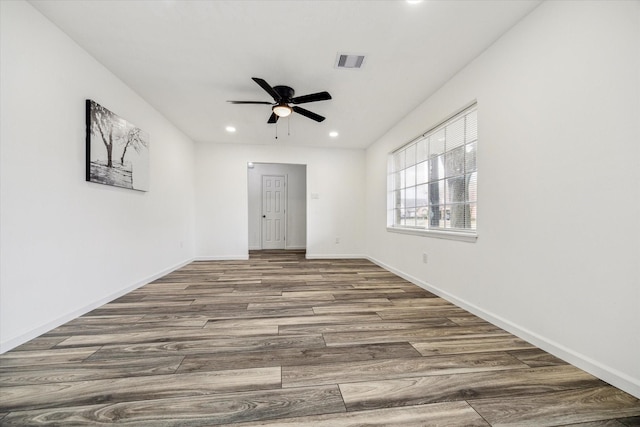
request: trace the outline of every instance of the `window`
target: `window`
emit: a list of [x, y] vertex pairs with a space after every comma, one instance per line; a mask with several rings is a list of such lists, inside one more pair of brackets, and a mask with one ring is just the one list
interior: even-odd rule
[[389, 155], [388, 168], [388, 230], [394, 231], [422, 233], [446, 236], [476, 236], [477, 202], [477, 105], [474, 104]]

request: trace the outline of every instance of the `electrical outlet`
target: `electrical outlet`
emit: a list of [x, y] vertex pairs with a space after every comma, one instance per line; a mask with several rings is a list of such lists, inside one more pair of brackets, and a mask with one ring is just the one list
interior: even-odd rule
[[424, 264], [428, 263], [428, 257], [427, 253], [423, 253], [422, 256], [422, 260]]

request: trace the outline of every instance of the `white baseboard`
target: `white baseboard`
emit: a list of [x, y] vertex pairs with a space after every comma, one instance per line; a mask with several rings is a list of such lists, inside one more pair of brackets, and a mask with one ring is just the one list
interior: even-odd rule
[[[306, 248], [306, 246], [286, 246], [284, 250], [305, 250]], [[250, 246], [249, 249], [251, 251], [258, 250], [262, 250], [264, 249], [260, 246]]]
[[194, 258], [193, 261], [233, 261], [246, 260], [250, 259], [248, 254], [243, 254], [245, 255], [237, 255], [215, 256], [199, 256]]
[[563, 345], [538, 334], [512, 322], [500, 316], [496, 315], [426, 282], [396, 269], [372, 257], [365, 257], [369, 260], [383, 268], [450, 302], [528, 342], [573, 365], [640, 399], [640, 381], [614, 368], [610, 367], [568, 348]]
[[359, 254], [314, 254], [306, 253], [306, 259], [369, 259], [365, 255]]
[[95, 309], [128, 293], [176, 270], [192, 262], [192, 259], [188, 259], [152, 275], [116, 292], [53, 320], [19, 336], [0, 343], [0, 354], [4, 353], [37, 337], [55, 328]]

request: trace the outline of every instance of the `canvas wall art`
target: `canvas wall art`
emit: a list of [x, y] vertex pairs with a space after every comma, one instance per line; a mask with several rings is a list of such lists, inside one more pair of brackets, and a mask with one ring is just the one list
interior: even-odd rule
[[86, 100], [86, 181], [143, 191], [148, 191], [149, 185], [149, 134], [92, 100]]

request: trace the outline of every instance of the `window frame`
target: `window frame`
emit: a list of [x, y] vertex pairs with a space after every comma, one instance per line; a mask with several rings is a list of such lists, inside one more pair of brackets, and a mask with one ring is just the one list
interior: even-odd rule
[[[477, 122], [477, 101], [474, 100], [418, 136], [389, 153], [387, 159], [387, 231], [402, 234], [418, 235], [470, 242], [475, 242], [478, 235], [477, 206], [477, 179], [478, 175], [477, 160], [478, 127]], [[460, 119], [464, 120], [462, 130], [461, 140], [457, 143], [451, 138], [455, 145], [448, 147], [447, 135], [436, 140], [431, 140], [446, 129], [453, 128]], [[464, 205], [464, 223], [474, 224], [473, 228], [451, 227], [451, 211], [446, 206]], [[465, 152], [460, 169], [451, 172], [445, 164], [445, 157], [463, 147]], [[445, 197], [451, 189], [450, 185], [457, 185], [459, 198], [461, 191], [465, 194], [462, 200], [449, 200]], [[474, 134], [467, 135], [468, 128], [466, 118], [474, 113], [476, 120]], [[431, 200], [431, 192], [434, 185], [441, 185], [443, 197], [438, 196], [438, 201]], [[456, 184], [444, 184], [449, 180], [458, 179], [464, 179], [464, 191]], [[415, 218], [416, 224], [399, 224], [399, 218]], [[416, 192], [412, 201], [406, 198], [403, 193], [409, 189]], [[435, 215], [439, 225], [431, 227], [435, 207], [437, 211]], [[435, 175], [430, 166], [432, 161], [437, 161]], [[410, 173], [411, 184], [405, 181], [405, 173]], [[471, 150], [475, 151], [473, 157], [466, 157]], [[419, 194], [418, 188], [422, 186], [424, 195]], [[418, 218], [423, 220], [424, 224], [417, 225]], [[474, 159], [471, 168], [467, 159]], [[409, 164], [403, 161], [408, 154]], [[418, 217], [418, 208], [424, 212]], [[442, 141], [442, 147], [438, 148], [438, 141]], [[469, 183], [473, 181], [473, 193]], [[421, 152], [418, 148], [427, 146]], [[415, 177], [422, 172], [422, 178]]]

